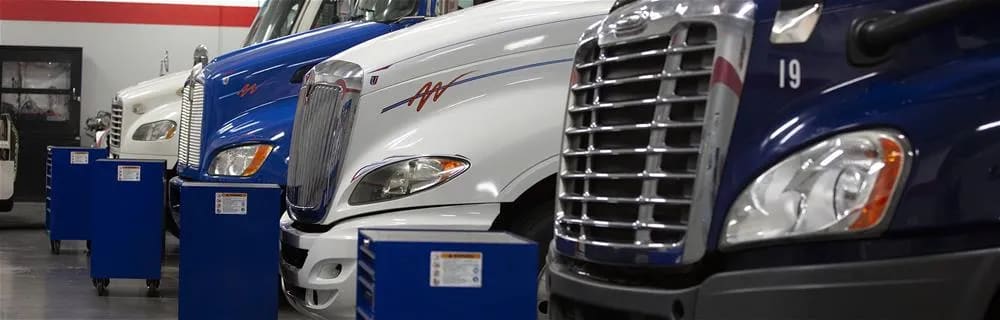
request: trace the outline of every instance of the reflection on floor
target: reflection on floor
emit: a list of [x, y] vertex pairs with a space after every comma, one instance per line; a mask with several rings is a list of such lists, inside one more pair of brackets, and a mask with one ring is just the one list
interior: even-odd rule
[[[168, 235], [167, 248], [167, 260], [162, 270], [161, 298], [145, 298], [145, 280], [111, 280], [110, 297], [98, 297], [90, 279], [85, 245], [84, 241], [63, 241], [61, 255], [52, 255], [49, 251], [49, 242], [44, 229], [44, 205], [32, 203], [24, 204], [18, 203], [12, 212], [0, 213], [0, 319], [177, 319], [178, 255], [178, 240]], [[307, 319], [303, 315], [296, 314], [288, 305], [283, 305], [278, 319]]]

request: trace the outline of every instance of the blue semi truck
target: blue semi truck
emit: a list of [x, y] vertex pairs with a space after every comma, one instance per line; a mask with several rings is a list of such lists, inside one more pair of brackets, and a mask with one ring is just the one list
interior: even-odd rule
[[177, 176], [170, 180], [170, 201], [174, 220], [179, 221], [179, 188], [184, 181], [241, 183], [261, 183], [285, 185], [292, 124], [303, 76], [313, 66], [337, 53], [373, 38], [416, 24], [429, 17], [453, 11], [480, 2], [443, 0], [359, 0], [354, 5], [350, 20], [319, 29], [285, 37], [225, 54], [204, 66], [196, 65], [183, 89], [180, 116]]
[[538, 306], [555, 320], [624, 319], [1000, 319], [1000, 128], [1000, 0], [621, 0], [603, 22], [592, 27], [580, 38], [565, 125], [555, 221], [555, 238], [547, 272], [548, 299]]

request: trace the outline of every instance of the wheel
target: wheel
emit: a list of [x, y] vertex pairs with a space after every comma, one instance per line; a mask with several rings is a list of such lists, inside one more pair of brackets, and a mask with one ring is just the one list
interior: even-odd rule
[[984, 320], [993, 320], [1000, 319], [1000, 289], [999, 287], [996, 293], [995, 293], [984, 318]]
[[172, 209], [168, 207], [165, 211], [164, 218], [164, 225], [166, 229], [170, 234], [179, 239], [180, 235], [179, 223], [174, 217], [172, 213]]
[[87, 240], [86, 243], [86, 247], [87, 251], [86, 253], [89, 257], [92, 251], [92, 244], [90, 240]]
[[546, 262], [543, 266], [543, 270], [539, 274], [537, 283], [538, 283], [536, 294], [536, 320], [549, 320], [549, 294], [547, 282], [548, 276], [547, 272], [544, 271], [547, 266]]
[[146, 292], [147, 297], [158, 297], [159, 293], [158, 288], [160, 284], [160, 280], [147, 280], [146, 282], [147, 290], [147, 294]]
[[95, 289], [98, 287], [99, 281], [98, 279], [94, 278], [92, 278], [92, 284]]
[[0, 212], [8, 212], [12, 210], [14, 202], [13, 199], [8, 199], [6, 200], [0, 200]]
[[61, 241], [59, 240], [50, 240], [50, 249], [52, 254], [59, 255], [61, 251]]
[[515, 234], [535, 241], [538, 245], [538, 270], [542, 270], [549, 247], [553, 238], [554, 218], [554, 200], [545, 200], [531, 206], [522, 212], [509, 223], [508, 231]]
[[97, 284], [96, 285], [98, 296], [108, 296], [109, 292], [107, 288], [110, 284], [110, 280], [108, 279], [97, 279], [93, 281]]

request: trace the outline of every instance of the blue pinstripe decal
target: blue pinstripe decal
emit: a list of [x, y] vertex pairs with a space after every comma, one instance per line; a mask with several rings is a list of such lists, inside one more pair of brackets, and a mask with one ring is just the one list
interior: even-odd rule
[[[559, 60], [554, 60], [536, 63], [510, 68], [492, 72], [468, 78], [457, 81], [450, 86], [455, 86], [481, 79], [498, 75], [511, 72], [553, 64], [573, 61], [573, 59], [557, 59]], [[413, 95], [415, 96], [408, 97], [398, 102], [383, 108], [381, 114], [404, 105], [411, 99], [419, 97], [419, 95]]]

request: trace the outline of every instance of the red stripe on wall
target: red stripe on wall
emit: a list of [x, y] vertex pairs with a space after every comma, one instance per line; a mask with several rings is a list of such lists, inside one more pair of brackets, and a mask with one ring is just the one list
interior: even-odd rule
[[259, 8], [250, 7], [171, 4], [109, 2], [52, 0], [0, 0], [0, 20], [50, 21], [67, 22], [180, 25], [209, 26], [246, 27], [251, 24]]

